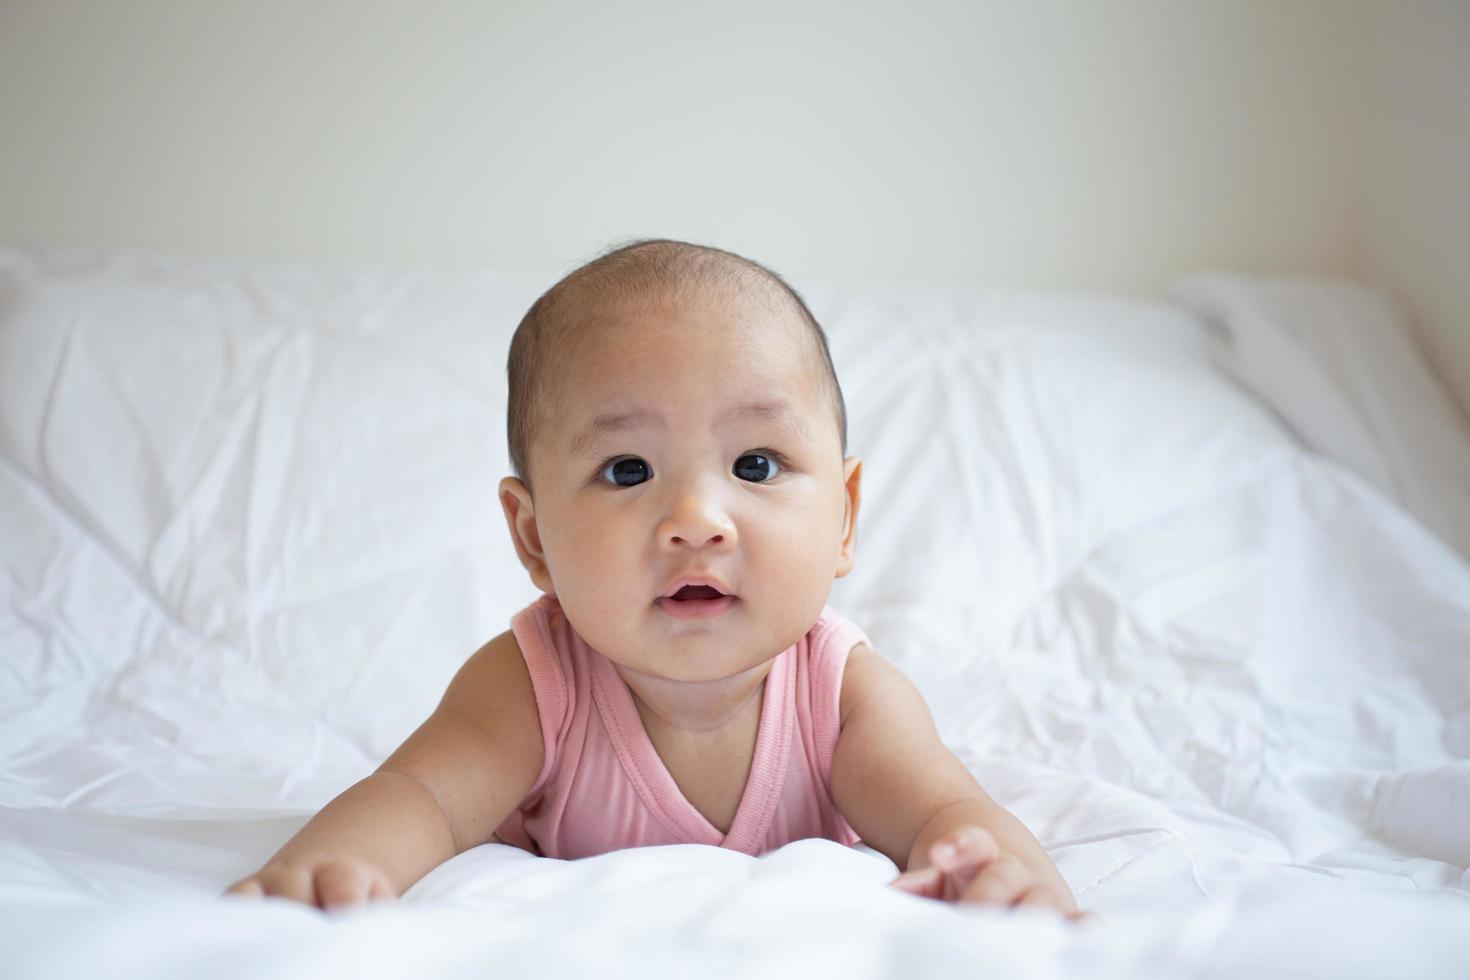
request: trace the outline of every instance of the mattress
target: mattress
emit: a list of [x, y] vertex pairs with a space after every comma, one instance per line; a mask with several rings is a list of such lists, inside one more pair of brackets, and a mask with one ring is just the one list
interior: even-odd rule
[[397, 902], [326, 914], [282, 901], [220, 899], [222, 888], [258, 867], [326, 801], [373, 769], [430, 711], [460, 662], [538, 594], [517, 563], [494, 493], [506, 469], [504, 353], [520, 314], [556, 275], [250, 265], [141, 254], [0, 250], [0, 944], [13, 976], [451, 976], [526, 971], [552, 975], [913, 976], [1464, 976], [1470, 973], [1470, 488], [1470, 436], [1391, 311], [1362, 326], [1363, 292], [1300, 281], [1284, 306], [1279, 282], [1196, 279], [1168, 297], [797, 282], [829, 335], [865, 477], [857, 566], [830, 598], [925, 693], [943, 737], [986, 788], [1036, 834], [1092, 918], [1073, 926], [1045, 913], [947, 906], [886, 887], [897, 869], [877, 851], [811, 839], [756, 858], [696, 845], [630, 850], [567, 863], [492, 844], [467, 851], [428, 874]]

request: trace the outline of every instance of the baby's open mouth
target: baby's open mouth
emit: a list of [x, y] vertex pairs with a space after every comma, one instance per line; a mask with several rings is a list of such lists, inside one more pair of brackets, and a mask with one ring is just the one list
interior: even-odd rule
[[657, 600], [657, 605], [666, 615], [678, 620], [714, 620], [726, 614], [738, 601], [736, 596], [722, 592], [719, 587], [703, 583], [682, 585], [672, 593], [666, 594]]
[[697, 599], [720, 599], [724, 594], [714, 587], [703, 585], [685, 585], [669, 597], [676, 601], [685, 601]]

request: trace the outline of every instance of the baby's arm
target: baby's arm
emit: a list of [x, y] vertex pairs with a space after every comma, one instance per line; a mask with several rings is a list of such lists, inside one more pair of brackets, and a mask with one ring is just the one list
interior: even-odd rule
[[433, 714], [372, 774], [329, 802], [259, 871], [232, 886], [227, 893], [245, 895], [278, 895], [325, 908], [375, 898], [396, 897], [431, 869], [459, 852], [489, 840], [498, 826], [522, 800], [539, 773], [543, 760], [543, 743], [531, 681], [514, 635], [508, 632], [487, 643], [461, 667]]
[[1048, 906], [1075, 916], [1076, 903], [1066, 883], [1039, 843], [1017, 818], [993, 801], [940, 739], [927, 706], [911, 681], [862, 643], [851, 651], [844, 673], [841, 700], [841, 729], [831, 771], [831, 785], [840, 811], [864, 841], [890, 858], [904, 871], [894, 884], [916, 893], [951, 901]]

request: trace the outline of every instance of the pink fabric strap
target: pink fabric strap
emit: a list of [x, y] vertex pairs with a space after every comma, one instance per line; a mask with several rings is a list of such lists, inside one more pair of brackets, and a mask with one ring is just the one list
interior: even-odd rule
[[563, 729], [569, 707], [565, 668], [559, 661], [558, 646], [551, 633], [551, 624], [540, 600], [519, 612], [512, 618], [512, 629], [530, 674], [536, 699], [543, 742], [543, 767], [527, 795], [527, 801], [534, 800], [554, 771], [558, 756], [558, 735]]

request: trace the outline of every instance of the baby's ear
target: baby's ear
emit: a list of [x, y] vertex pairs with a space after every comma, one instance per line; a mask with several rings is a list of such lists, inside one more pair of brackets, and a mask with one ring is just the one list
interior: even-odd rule
[[518, 477], [504, 477], [499, 485], [499, 497], [519, 560], [529, 573], [534, 584], [544, 592], [554, 592], [547, 566], [534, 512], [534, 504], [529, 490]]
[[855, 565], [855, 545], [858, 514], [861, 502], [861, 490], [862, 460], [857, 457], [849, 457], [844, 460], [844, 505], [845, 515], [835, 576], [839, 578], [848, 574]]

